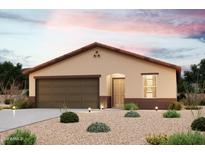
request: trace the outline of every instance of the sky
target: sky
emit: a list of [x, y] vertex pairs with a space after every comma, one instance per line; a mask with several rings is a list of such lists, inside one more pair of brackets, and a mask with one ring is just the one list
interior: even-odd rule
[[49, 60], [77, 49], [94, 42], [98, 42], [127, 50], [136, 53], [164, 61], [181, 66], [185, 70], [189, 69], [189, 65], [199, 63], [202, 58], [205, 58], [205, 10], [0, 10], [0, 62], [6, 61], [10, 61], [14, 63], [21, 63], [25, 69], [25, 67], [32, 67]]

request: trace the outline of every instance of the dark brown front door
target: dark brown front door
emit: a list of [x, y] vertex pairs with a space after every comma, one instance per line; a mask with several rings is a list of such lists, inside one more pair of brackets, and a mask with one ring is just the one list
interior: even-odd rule
[[112, 92], [112, 107], [119, 108], [123, 108], [124, 104], [124, 96], [125, 94], [124, 81], [126, 79], [122, 78], [113, 78], [112, 83], [113, 81]]
[[61, 108], [65, 106], [69, 108], [89, 108], [87, 107], [95, 108], [99, 108], [99, 78], [70, 78], [66, 79], [37, 79], [36, 91], [37, 97], [37, 107], [48, 108]]

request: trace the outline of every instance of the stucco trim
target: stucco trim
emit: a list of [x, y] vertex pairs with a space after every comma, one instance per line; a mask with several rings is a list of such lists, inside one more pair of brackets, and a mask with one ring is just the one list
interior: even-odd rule
[[44, 63], [41, 64], [35, 67], [28, 69], [27, 69], [22, 72], [26, 75], [27, 75], [34, 72], [49, 66], [64, 60], [68, 58], [72, 57], [81, 53], [87, 50], [89, 50], [96, 47], [99, 47], [110, 50], [111, 51], [116, 52], [129, 56], [139, 59], [147, 61], [153, 63], [161, 65], [167, 67], [172, 68], [176, 70], [179, 75], [181, 71], [181, 67], [173, 64], [168, 63], [163, 61], [148, 57], [141, 55], [128, 51], [124, 50], [114, 47], [103, 44], [101, 43], [95, 42], [91, 44], [90, 44], [79, 49], [73, 51], [61, 56]]
[[155, 72], [151, 73], [141, 73], [141, 75], [159, 75], [159, 73], [153, 73]]

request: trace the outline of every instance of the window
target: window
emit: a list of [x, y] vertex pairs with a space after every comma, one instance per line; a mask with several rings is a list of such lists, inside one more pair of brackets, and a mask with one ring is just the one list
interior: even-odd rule
[[152, 98], [156, 97], [156, 85], [157, 75], [143, 75], [144, 89], [144, 97], [147, 98]]

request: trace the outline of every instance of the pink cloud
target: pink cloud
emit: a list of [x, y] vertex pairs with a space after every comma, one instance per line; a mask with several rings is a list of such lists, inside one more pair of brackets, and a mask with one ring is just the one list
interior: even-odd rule
[[[98, 11], [87, 12], [79, 11], [72, 11], [68, 12], [63, 10], [57, 10], [52, 13], [52, 16], [45, 26], [48, 28], [62, 30], [72, 30], [72, 28], [77, 27], [99, 30], [117, 32], [124, 32], [133, 33], [131, 32], [145, 33], [161, 35], [188, 35], [191, 33], [195, 31], [205, 31], [205, 27], [203, 21], [202, 23], [198, 23], [192, 24], [192, 22], [187, 23], [187, 21], [184, 23], [177, 25], [173, 25], [175, 24], [168, 23], [169, 19], [172, 20], [175, 18], [179, 18], [178, 20], [183, 19], [182, 15], [180, 14], [175, 16], [167, 15], [153, 19], [151, 17], [137, 16], [123, 17], [121, 21], [120, 15], [120, 13], [118, 17], [116, 14], [112, 16], [112, 13], [108, 14]], [[194, 15], [198, 17], [205, 14], [204, 12], [199, 12], [192, 15], [193, 16]]]

